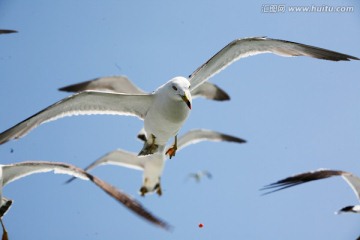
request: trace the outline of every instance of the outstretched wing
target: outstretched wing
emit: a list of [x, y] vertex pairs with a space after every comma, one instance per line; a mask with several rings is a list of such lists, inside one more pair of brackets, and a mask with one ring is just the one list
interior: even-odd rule
[[[92, 163], [83, 170], [88, 171], [89, 171], [94, 168], [101, 165], [107, 165], [105, 164], [116, 165], [131, 168], [138, 170], [143, 170], [144, 166], [144, 164], [143, 157], [139, 157], [134, 153], [125, 151], [125, 150], [118, 149], [109, 153], [108, 153], [102, 157]], [[65, 182], [69, 183], [75, 179], [75, 177], [72, 178]]]
[[274, 183], [268, 185], [262, 188], [261, 190], [272, 190], [269, 192], [264, 193], [267, 194], [274, 192], [291, 187], [301, 184], [306, 183], [311, 181], [323, 179], [335, 176], [340, 176], [345, 174], [349, 174], [347, 172], [336, 170], [332, 170], [320, 169], [318, 170], [312, 171], [299, 174], [280, 180]]
[[194, 144], [203, 141], [224, 141], [240, 143], [246, 143], [246, 140], [229, 135], [214, 131], [203, 129], [196, 129], [190, 131], [179, 137], [178, 142], [178, 150], [179, 150], [191, 144]]
[[251, 38], [247, 38], [234, 40], [217, 53], [188, 77], [191, 84], [191, 89], [195, 89], [205, 81], [225, 68], [232, 63], [242, 58], [264, 53], [273, 53], [278, 55], [287, 57], [294, 56], [305, 56], [334, 61], [340, 61], [359, 60], [359, 58], [329, 50], [299, 43], [262, 37], [255, 37]]
[[9, 165], [3, 165], [3, 182], [4, 186], [9, 183], [15, 180], [32, 174], [39, 173], [54, 171], [54, 173], [65, 174], [81, 178], [86, 180], [90, 180], [104, 191], [126, 207], [143, 218], [154, 224], [163, 228], [168, 229], [169, 225], [165, 222], [153, 215], [148, 211], [137, 201], [132, 197], [126, 194], [105, 182], [98, 178], [88, 173], [81, 169], [69, 164], [55, 162], [35, 161], [31, 161], [27, 162], [23, 162]]
[[96, 114], [108, 114], [123, 115], [136, 116], [142, 119], [144, 118], [153, 101], [153, 95], [149, 94], [145, 95], [129, 95], [91, 91], [87, 91], [78, 93], [64, 99], [48, 107], [0, 134], [0, 145], [10, 140], [20, 138], [26, 135], [31, 130], [41, 124], [47, 122], [68, 116]]
[[59, 89], [60, 91], [73, 92], [79, 92], [87, 90], [108, 91], [117, 93], [136, 94], [145, 94], [145, 92], [134, 84], [125, 76], [114, 76], [110, 77], [102, 77], [83, 82], [63, 87]]

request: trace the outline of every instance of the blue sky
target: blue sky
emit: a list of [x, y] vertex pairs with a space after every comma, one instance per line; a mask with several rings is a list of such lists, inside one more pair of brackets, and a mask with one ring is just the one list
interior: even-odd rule
[[[224, 143], [202, 143], [188, 147], [167, 163], [162, 179], [163, 196], [151, 195], [141, 198], [137, 193], [141, 183], [141, 172], [108, 166], [95, 169], [92, 173], [134, 196], [152, 212], [174, 226], [173, 232], [166, 232], [142, 220], [88, 182], [78, 181], [68, 185], [62, 185], [67, 178], [61, 175], [39, 174], [9, 184], [4, 190], [4, 195], [14, 200], [14, 205], [4, 219], [11, 240], [24, 239], [176, 239], [354, 239], [360, 235], [359, 215], [349, 214], [337, 216], [332, 213], [342, 207], [357, 203], [357, 199], [349, 187], [339, 177], [308, 184], [267, 196], [261, 196], [260, 187], [290, 175], [319, 168], [347, 170], [359, 174], [360, 148], [360, 62], [333, 62], [304, 58], [284, 58], [267, 54], [240, 60], [210, 80], [226, 90], [232, 98], [230, 102], [217, 102], [195, 99], [190, 117], [180, 133], [196, 128], [212, 129], [244, 138], [249, 142], [243, 145]], [[0, 132], [68, 95], [56, 90], [60, 87], [102, 76], [126, 75], [144, 90], [151, 91], [175, 76], [187, 76], [233, 39], [254, 36], [266, 36], [313, 45], [360, 57], [360, 24], [359, 4], [355, 1], [293, 1], [285, 6], [285, 12], [271, 13], [267, 11], [268, 4], [281, 5], [282, 1], [254, 1], [242, 2], [233, 0], [211, 1], [158, 1], [140, 2], [80, 0], [76, 1], [31, 1], [1, 0], [0, 5], [0, 28], [19, 30], [18, 34], [0, 35], [0, 67], [1, 71], [0, 106]], [[0, 146], [0, 157], [3, 164], [29, 160], [46, 160], [67, 162], [83, 167], [104, 154], [117, 148], [138, 152], [142, 144], [134, 137], [143, 124], [137, 118], [113, 116], [83, 116], [63, 119], [40, 126], [24, 138]], [[290, 6], [353, 6], [355, 11], [346, 13], [322, 12], [288, 12]], [[213, 179], [197, 183], [184, 180], [188, 174], [204, 168], [213, 174]]]

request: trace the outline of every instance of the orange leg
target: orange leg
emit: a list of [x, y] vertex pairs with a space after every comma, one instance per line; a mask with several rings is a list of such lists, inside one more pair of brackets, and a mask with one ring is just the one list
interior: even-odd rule
[[169, 148], [166, 152], [166, 154], [168, 154], [170, 159], [174, 156], [175, 156], [177, 148], [177, 134], [175, 137], [175, 142], [172, 147]]

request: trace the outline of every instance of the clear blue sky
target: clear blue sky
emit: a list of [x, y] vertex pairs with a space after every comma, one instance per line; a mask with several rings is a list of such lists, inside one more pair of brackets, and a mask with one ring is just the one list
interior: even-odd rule
[[[210, 80], [229, 92], [232, 99], [228, 102], [215, 102], [199, 99], [193, 101], [193, 110], [181, 133], [194, 128], [205, 128], [220, 131], [246, 139], [249, 143], [242, 145], [223, 143], [201, 143], [185, 149], [167, 163], [162, 180], [163, 196], [150, 195], [142, 199], [137, 193], [141, 183], [141, 172], [108, 166], [95, 169], [93, 173], [137, 198], [152, 212], [167, 221], [175, 227], [173, 232], [166, 232], [142, 220], [89, 183], [78, 181], [70, 185], [61, 184], [67, 179], [64, 175], [38, 174], [10, 184], [4, 189], [4, 195], [15, 200], [12, 209], [4, 218], [11, 240], [34, 239], [155, 239], [159, 240], [214, 239], [354, 239], [360, 235], [360, 216], [348, 214], [337, 216], [332, 213], [344, 206], [358, 203], [355, 195], [342, 179], [337, 178], [311, 183], [271, 195], [261, 196], [260, 187], [290, 175], [319, 168], [341, 169], [360, 174], [360, 62], [333, 62], [304, 58], [283, 58], [268, 54], [240, 60]], [[1, 76], [0, 101], [0, 132], [68, 95], [56, 90], [60, 87], [102, 76], [126, 75], [145, 90], [151, 91], [175, 76], [189, 74], [234, 38], [265, 36], [309, 44], [360, 57], [360, 5], [355, 1], [293, 1], [285, 6], [285, 12], [269, 13], [268, 4], [281, 4], [285, 1], [252, 1], [242, 2], [234, 0], [208, 1], [131, 1], [57, 1], [35, 0], [31, 1], [1, 0], [0, 5], [0, 28], [19, 30], [18, 34], [0, 35], [0, 68]], [[35, 160], [63, 161], [83, 167], [104, 154], [117, 148], [138, 152], [142, 144], [134, 137], [143, 124], [137, 118], [113, 116], [83, 116], [63, 119], [40, 126], [24, 138], [0, 146], [1, 163]], [[348, 13], [312, 12], [290, 13], [288, 6], [353, 6], [355, 11]], [[184, 180], [188, 174], [205, 168], [213, 174], [213, 180], [206, 179], [199, 184]], [[199, 223], [205, 224], [203, 228], [198, 228]]]

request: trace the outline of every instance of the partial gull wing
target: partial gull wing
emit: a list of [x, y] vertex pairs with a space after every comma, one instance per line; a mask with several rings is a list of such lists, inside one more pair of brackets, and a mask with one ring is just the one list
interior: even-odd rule
[[[108, 153], [102, 157], [95, 161], [85, 168], [84, 169], [85, 171], [89, 171], [94, 168], [100, 165], [116, 165], [134, 169], [139, 170], [143, 170], [144, 168], [144, 157], [140, 157], [136, 154], [131, 152], [128, 152], [124, 150], [119, 149]], [[77, 178], [75, 178], [75, 177], [72, 178], [65, 182], [69, 183]]]
[[[267, 194], [274, 192], [291, 187], [301, 184], [306, 183], [311, 181], [323, 179], [335, 176], [343, 176], [349, 177], [347, 176], [352, 176], [351, 173], [346, 172], [337, 170], [335, 170], [320, 169], [318, 170], [312, 171], [299, 174], [280, 180], [274, 183], [268, 185], [262, 188], [261, 190], [272, 190], [269, 192], [264, 193]], [[351, 177], [350, 177], [352, 183], [355, 179]], [[359, 182], [357, 182], [357, 189], [359, 186]], [[352, 186], [352, 184], [348, 182], [351, 186]], [[358, 178], [357, 181], [360, 181]], [[357, 195], [358, 197], [358, 192]]]
[[0, 145], [10, 140], [20, 138], [26, 135], [32, 129], [43, 123], [51, 121], [68, 116], [98, 114], [108, 114], [121, 115], [136, 116], [142, 119], [144, 118], [153, 101], [153, 95], [149, 94], [145, 95], [131, 95], [112, 93], [108, 93], [92, 91], [87, 91], [78, 93], [63, 99], [39, 112], [0, 134]]
[[312, 46], [294, 42], [263, 37], [251, 37], [253, 38], [236, 39], [223, 48], [205, 63], [196, 70], [188, 77], [191, 84], [191, 91], [195, 90], [198, 86], [222, 70], [232, 63], [242, 58], [264, 53], [273, 53], [278, 55], [287, 57], [294, 56], [305, 56], [334, 61], [340, 61], [359, 60], [359, 58], [329, 50]]
[[207, 99], [213, 100], [222, 101], [230, 100], [230, 97], [226, 92], [216, 85], [208, 82], [203, 82], [203, 84], [202, 84], [191, 92], [193, 98], [199, 97], [203, 97]]
[[6, 214], [11, 207], [13, 202], [11, 199], [8, 199], [4, 197], [1, 198], [0, 214], [0, 219]]
[[[59, 89], [60, 91], [73, 92], [78, 92], [88, 90], [92, 90], [112, 92], [118, 93], [133, 94], [145, 94], [145, 92], [133, 83], [125, 76], [113, 76], [111, 77], [102, 77], [79, 83], [63, 87]], [[193, 98], [199, 97], [203, 97], [207, 99], [221, 101], [229, 100], [230, 98], [228, 94], [223, 90], [217, 86], [209, 82], [205, 82], [195, 90], [192, 93]]]
[[178, 150], [179, 150], [191, 144], [194, 144], [203, 141], [224, 141], [242, 143], [246, 143], [246, 140], [229, 135], [214, 131], [203, 129], [196, 129], [190, 131], [179, 137], [178, 142]]
[[119, 93], [134, 94], [143, 94], [147, 93], [135, 85], [125, 76], [113, 76], [111, 77], [103, 77], [97, 78], [87, 81], [59, 88], [60, 91], [73, 92], [78, 92], [88, 90], [107, 91]]
[[16, 30], [12, 30], [0, 29], [0, 34], [4, 34], [17, 33], [17, 31]]
[[37, 173], [41, 173], [54, 171], [54, 173], [65, 174], [81, 178], [86, 180], [90, 180], [108, 194], [124, 205], [139, 216], [156, 225], [163, 228], [168, 229], [169, 225], [163, 221], [154, 216], [143, 207], [138, 201], [105, 182], [100, 179], [96, 177], [91, 175], [83, 170], [72, 165], [57, 162], [35, 161], [30, 161], [28, 162], [23, 162], [7, 165], [2, 165], [3, 177], [3, 186], [13, 181], [26, 176]]
[[343, 179], [347, 182], [352, 189], [355, 194], [360, 201], [360, 178], [356, 176], [351, 173], [347, 172], [344, 172], [343, 176], [342, 174]]

